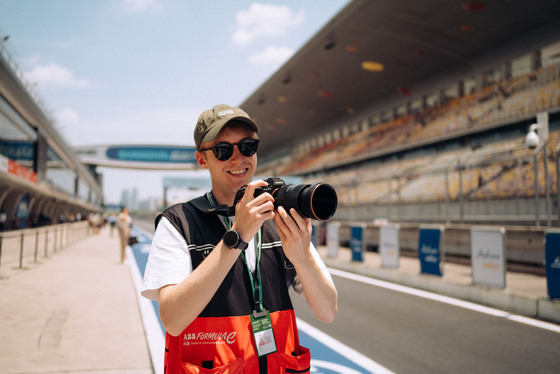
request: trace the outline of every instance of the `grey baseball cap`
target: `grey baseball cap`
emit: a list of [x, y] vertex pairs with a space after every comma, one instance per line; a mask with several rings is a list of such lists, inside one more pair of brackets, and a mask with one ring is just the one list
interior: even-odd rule
[[244, 122], [253, 130], [256, 132], [260, 131], [257, 125], [246, 112], [239, 108], [223, 104], [215, 106], [211, 109], [204, 111], [199, 117], [194, 132], [194, 138], [197, 150], [200, 149], [200, 144], [203, 142], [209, 142], [213, 140], [224, 127], [228, 123], [233, 120]]

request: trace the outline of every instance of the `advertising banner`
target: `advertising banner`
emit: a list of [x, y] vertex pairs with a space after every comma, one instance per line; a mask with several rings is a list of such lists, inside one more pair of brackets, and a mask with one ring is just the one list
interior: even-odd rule
[[339, 231], [340, 223], [336, 222], [329, 222], [327, 225], [327, 247], [328, 257], [336, 258], [338, 256], [339, 240]]
[[473, 284], [481, 285], [498, 288], [506, 288], [506, 260], [505, 237], [505, 230], [502, 226], [497, 228], [491, 227], [473, 227], [471, 230], [471, 257]]
[[550, 298], [560, 298], [560, 230], [556, 229], [548, 229], [545, 234], [545, 257], [546, 271], [548, 294]]
[[441, 276], [443, 275], [442, 263], [443, 261], [443, 252], [440, 248], [441, 238], [444, 230], [443, 226], [420, 226], [418, 254], [420, 262], [421, 273], [426, 274], [431, 274]]
[[379, 253], [381, 258], [381, 263], [382, 267], [393, 268], [398, 268], [399, 266], [400, 253], [399, 242], [399, 235], [400, 225], [396, 224], [387, 224], [380, 227]]
[[352, 261], [363, 262], [363, 254], [365, 246], [364, 241], [364, 233], [366, 225], [364, 224], [360, 224], [351, 226], [351, 231], [350, 246], [352, 253]]

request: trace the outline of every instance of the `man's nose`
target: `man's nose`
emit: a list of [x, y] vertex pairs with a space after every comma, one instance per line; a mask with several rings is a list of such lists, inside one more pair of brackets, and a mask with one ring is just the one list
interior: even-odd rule
[[242, 160], [244, 156], [241, 153], [238, 146], [236, 145], [234, 145], [233, 148], [233, 153], [231, 159], [232, 160]]

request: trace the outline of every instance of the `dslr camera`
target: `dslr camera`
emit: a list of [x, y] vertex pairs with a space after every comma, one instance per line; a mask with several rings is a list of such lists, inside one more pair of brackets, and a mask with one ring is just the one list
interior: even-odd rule
[[[331, 185], [325, 183], [307, 184], [287, 184], [280, 178], [267, 178], [265, 181], [269, 184], [265, 187], [259, 187], [255, 189], [254, 198], [264, 193], [268, 193], [272, 195], [274, 199], [274, 210], [281, 206], [288, 212], [293, 208], [303, 217], [318, 220], [326, 220], [332, 217], [336, 211], [338, 202], [336, 191]], [[235, 197], [233, 206], [235, 206], [238, 202], [245, 194], [246, 186], [242, 186], [237, 192]]]

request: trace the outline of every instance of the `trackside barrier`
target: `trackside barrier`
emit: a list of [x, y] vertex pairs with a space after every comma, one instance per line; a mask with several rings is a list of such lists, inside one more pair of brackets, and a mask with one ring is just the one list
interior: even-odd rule
[[443, 267], [442, 265], [444, 257], [444, 252], [441, 247], [442, 236], [445, 228], [441, 225], [422, 225], [420, 228], [419, 237], [418, 254], [420, 262], [421, 273], [426, 274], [431, 274], [439, 276], [443, 276]]
[[471, 230], [471, 256], [473, 284], [505, 289], [506, 285], [506, 260], [505, 229], [502, 227], [473, 227]]
[[359, 224], [353, 224], [350, 229], [351, 231], [350, 247], [352, 252], [352, 261], [359, 262], [363, 262], [363, 254], [365, 245], [364, 242], [364, 231], [367, 226], [363, 223]]
[[399, 235], [400, 225], [398, 224], [386, 224], [381, 226], [380, 227], [379, 252], [381, 259], [381, 266], [388, 268], [398, 268], [400, 259]]
[[560, 298], [560, 229], [548, 229], [545, 234], [545, 261], [547, 282], [548, 296], [551, 298]]
[[339, 242], [339, 236], [340, 222], [328, 222], [327, 225], [327, 236], [326, 241], [327, 245], [328, 257], [336, 258], [338, 256]]
[[33, 259], [34, 264], [38, 262], [39, 254], [42, 251], [44, 259], [48, 257], [49, 253], [54, 253], [88, 236], [91, 232], [91, 228], [88, 222], [84, 221], [52, 225], [29, 229], [16, 230], [0, 232], [0, 280], [2, 277], [2, 271], [3, 267], [12, 264], [14, 269], [24, 269], [24, 259]]

